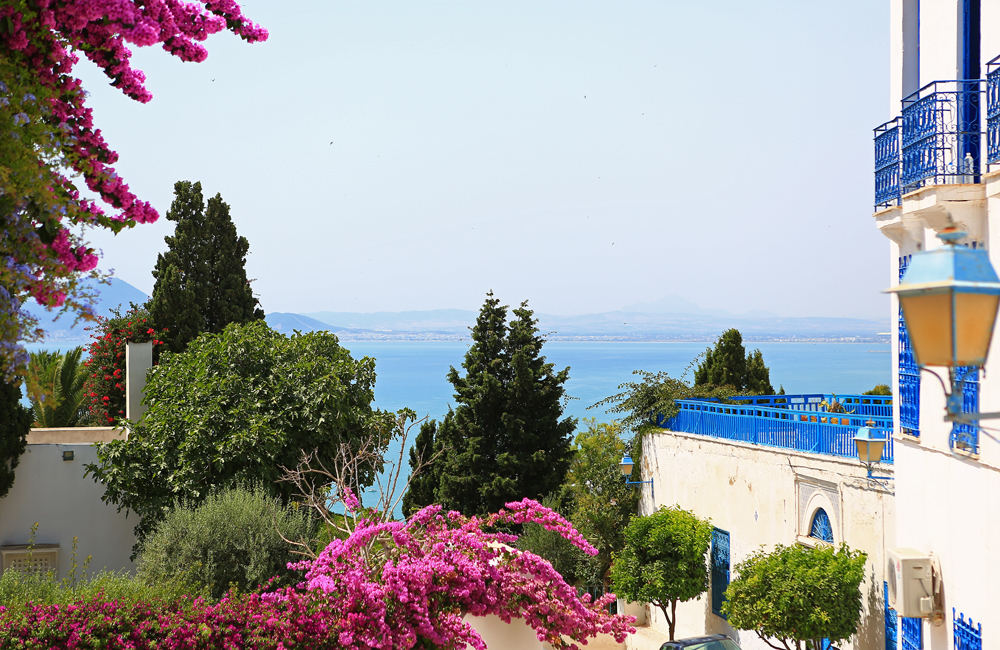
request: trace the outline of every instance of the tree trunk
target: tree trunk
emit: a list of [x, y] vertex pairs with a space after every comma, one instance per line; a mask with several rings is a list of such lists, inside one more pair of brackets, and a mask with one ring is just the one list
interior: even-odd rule
[[671, 600], [671, 613], [668, 619], [669, 640], [673, 642], [675, 635], [676, 613], [676, 608], [677, 600]]

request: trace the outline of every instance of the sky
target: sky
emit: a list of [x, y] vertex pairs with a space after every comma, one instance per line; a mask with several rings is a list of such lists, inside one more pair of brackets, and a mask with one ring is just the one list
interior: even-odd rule
[[676, 294], [705, 308], [771, 311], [781, 315], [887, 318], [890, 263], [887, 243], [873, 223], [873, 128], [888, 119], [888, 3], [868, 0], [657, 1], [434, 1], [331, 0], [287, 2], [243, 2], [244, 13], [271, 31], [268, 42], [249, 45], [227, 32], [208, 38], [209, 58], [201, 64], [183, 63], [158, 48], [137, 48], [133, 64], [144, 71], [154, 100], [144, 106], [121, 95], [89, 62], [78, 65], [98, 127], [121, 157], [115, 168], [138, 196], [153, 203], [162, 218], [114, 236], [96, 231], [87, 236], [104, 253], [100, 268], [151, 294], [153, 267], [174, 225], [165, 218], [176, 180], [201, 181], [206, 197], [222, 194], [240, 234], [250, 241], [247, 272], [266, 312], [392, 311], [479, 307], [489, 289], [512, 306], [526, 299], [538, 313], [591, 314]]

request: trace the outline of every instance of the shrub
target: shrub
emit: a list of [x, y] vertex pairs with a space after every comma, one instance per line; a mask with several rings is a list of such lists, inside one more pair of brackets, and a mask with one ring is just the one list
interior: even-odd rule
[[116, 421], [125, 417], [125, 373], [126, 341], [142, 342], [152, 341], [154, 345], [154, 364], [159, 356], [158, 348], [164, 344], [159, 338], [164, 332], [156, 330], [146, 307], [133, 304], [123, 316], [118, 309], [113, 309], [111, 318], [100, 318], [91, 335], [94, 340], [88, 346], [88, 358], [85, 364], [88, 376], [84, 386], [84, 401], [89, 404], [90, 421], [97, 425], [114, 425]]
[[857, 631], [862, 605], [861, 584], [865, 576], [866, 554], [843, 545], [837, 550], [827, 544], [816, 548], [777, 545], [772, 552], [757, 551], [735, 567], [738, 577], [730, 583], [722, 609], [732, 626], [739, 629], [754, 630], [770, 647], [781, 647], [770, 640], [776, 640], [786, 648], [794, 647], [799, 650], [818, 650], [847, 639]]
[[297, 583], [297, 573], [287, 568], [287, 563], [300, 559], [291, 553], [292, 547], [285, 539], [300, 541], [311, 539], [317, 527], [307, 510], [290, 505], [282, 508], [281, 502], [259, 486], [251, 489], [239, 487], [217, 491], [197, 505], [179, 506], [171, 510], [145, 542], [139, 563], [139, 577], [149, 585], [165, 581], [183, 581], [205, 588], [214, 598], [220, 598], [232, 585], [242, 591], [251, 591], [275, 577], [279, 585]]
[[630, 601], [647, 602], [660, 608], [667, 620], [670, 640], [674, 640], [677, 602], [689, 601], [708, 589], [708, 567], [706, 559], [713, 527], [710, 522], [675, 505], [668, 508], [662, 507], [651, 515], [633, 517], [625, 531], [625, 546], [621, 553], [615, 554], [611, 574], [613, 590]]
[[103, 571], [90, 576], [85, 576], [79, 581], [57, 580], [53, 574], [32, 574], [9, 570], [0, 575], [0, 605], [12, 609], [25, 606], [30, 603], [34, 605], [48, 605], [55, 604], [66, 605], [100, 596], [105, 600], [131, 603], [160, 601], [172, 602], [186, 595], [203, 596], [208, 595], [199, 586], [180, 579], [155, 582], [146, 582], [124, 572]]

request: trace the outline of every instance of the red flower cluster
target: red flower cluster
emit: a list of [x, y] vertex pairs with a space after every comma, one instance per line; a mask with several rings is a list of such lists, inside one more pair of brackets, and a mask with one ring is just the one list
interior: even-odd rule
[[134, 307], [123, 316], [114, 311], [112, 318], [101, 318], [96, 326], [91, 328], [94, 341], [88, 345], [89, 358], [86, 362], [90, 374], [84, 387], [89, 403], [89, 408], [93, 422], [114, 425], [117, 420], [125, 417], [125, 341], [141, 342], [152, 341], [154, 345], [154, 364], [158, 356], [157, 347], [164, 345], [160, 338], [166, 330], [160, 330], [150, 326], [153, 321], [147, 310], [142, 307]]

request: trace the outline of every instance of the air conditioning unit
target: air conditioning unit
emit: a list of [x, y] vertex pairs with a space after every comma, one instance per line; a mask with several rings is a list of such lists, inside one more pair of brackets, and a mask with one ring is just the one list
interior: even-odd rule
[[931, 617], [935, 610], [932, 559], [929, 555], [910, 548], [888, 549], [886, 577], [888, 589], [888, 604], [899, 616], [916, 618]]

